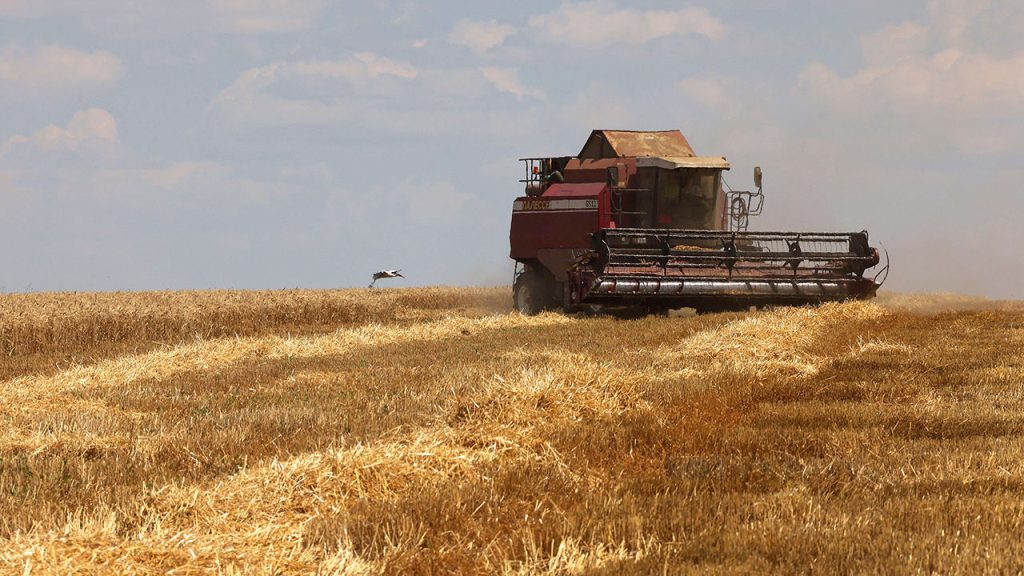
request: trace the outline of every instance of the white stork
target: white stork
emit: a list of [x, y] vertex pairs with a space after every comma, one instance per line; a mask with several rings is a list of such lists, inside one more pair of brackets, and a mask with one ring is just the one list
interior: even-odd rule
[[371, 283], [368, 288], [373, 288], [377, 280], [383, 279], [399, 277], [404, 278], [400, 270], [387, 270], [378, 272], [373, 274]]

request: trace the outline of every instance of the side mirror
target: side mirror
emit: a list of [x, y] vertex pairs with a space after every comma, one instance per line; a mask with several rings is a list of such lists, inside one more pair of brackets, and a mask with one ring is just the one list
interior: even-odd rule
[[760, 166], [754, 167], [754, 181], [755, 185], [759, 190], [762, 186], [762, 171]]

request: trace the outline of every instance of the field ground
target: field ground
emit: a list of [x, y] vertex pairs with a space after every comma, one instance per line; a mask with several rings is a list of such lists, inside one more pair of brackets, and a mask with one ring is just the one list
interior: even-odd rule
[[597, 574], [712, 572], [1007, 573], [1024, 565], [1024, 305], [944, 296], [891, 296], [871, 302], [761, 312], [628, 320], [508, 313], [509, 289], [436, 289], [396, 290], [2, 295], [0, 304], [0, 569], [12, 573], [424, 573]]

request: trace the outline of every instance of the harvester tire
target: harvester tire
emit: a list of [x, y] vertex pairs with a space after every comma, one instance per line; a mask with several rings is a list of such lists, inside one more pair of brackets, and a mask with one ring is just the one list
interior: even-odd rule
[[513, 292], [514, 305], [517, 311], [525, 315], [535, 315], [552, 307], [553, 300], [551, 283], [542, 275], [532, 270], [528, 270], [518, 276], [515, 282]]

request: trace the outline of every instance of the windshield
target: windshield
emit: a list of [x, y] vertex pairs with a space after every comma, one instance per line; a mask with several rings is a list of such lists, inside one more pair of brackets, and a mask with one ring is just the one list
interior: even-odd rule
[[722, 216], [716, 213], [719, 205], [718, 198], [720, 191], [720, 169], [678, 169], [676, 170], [661, 170], [658, 178], [656, 216], [656, 227], [663, 228], [713, 229]]

